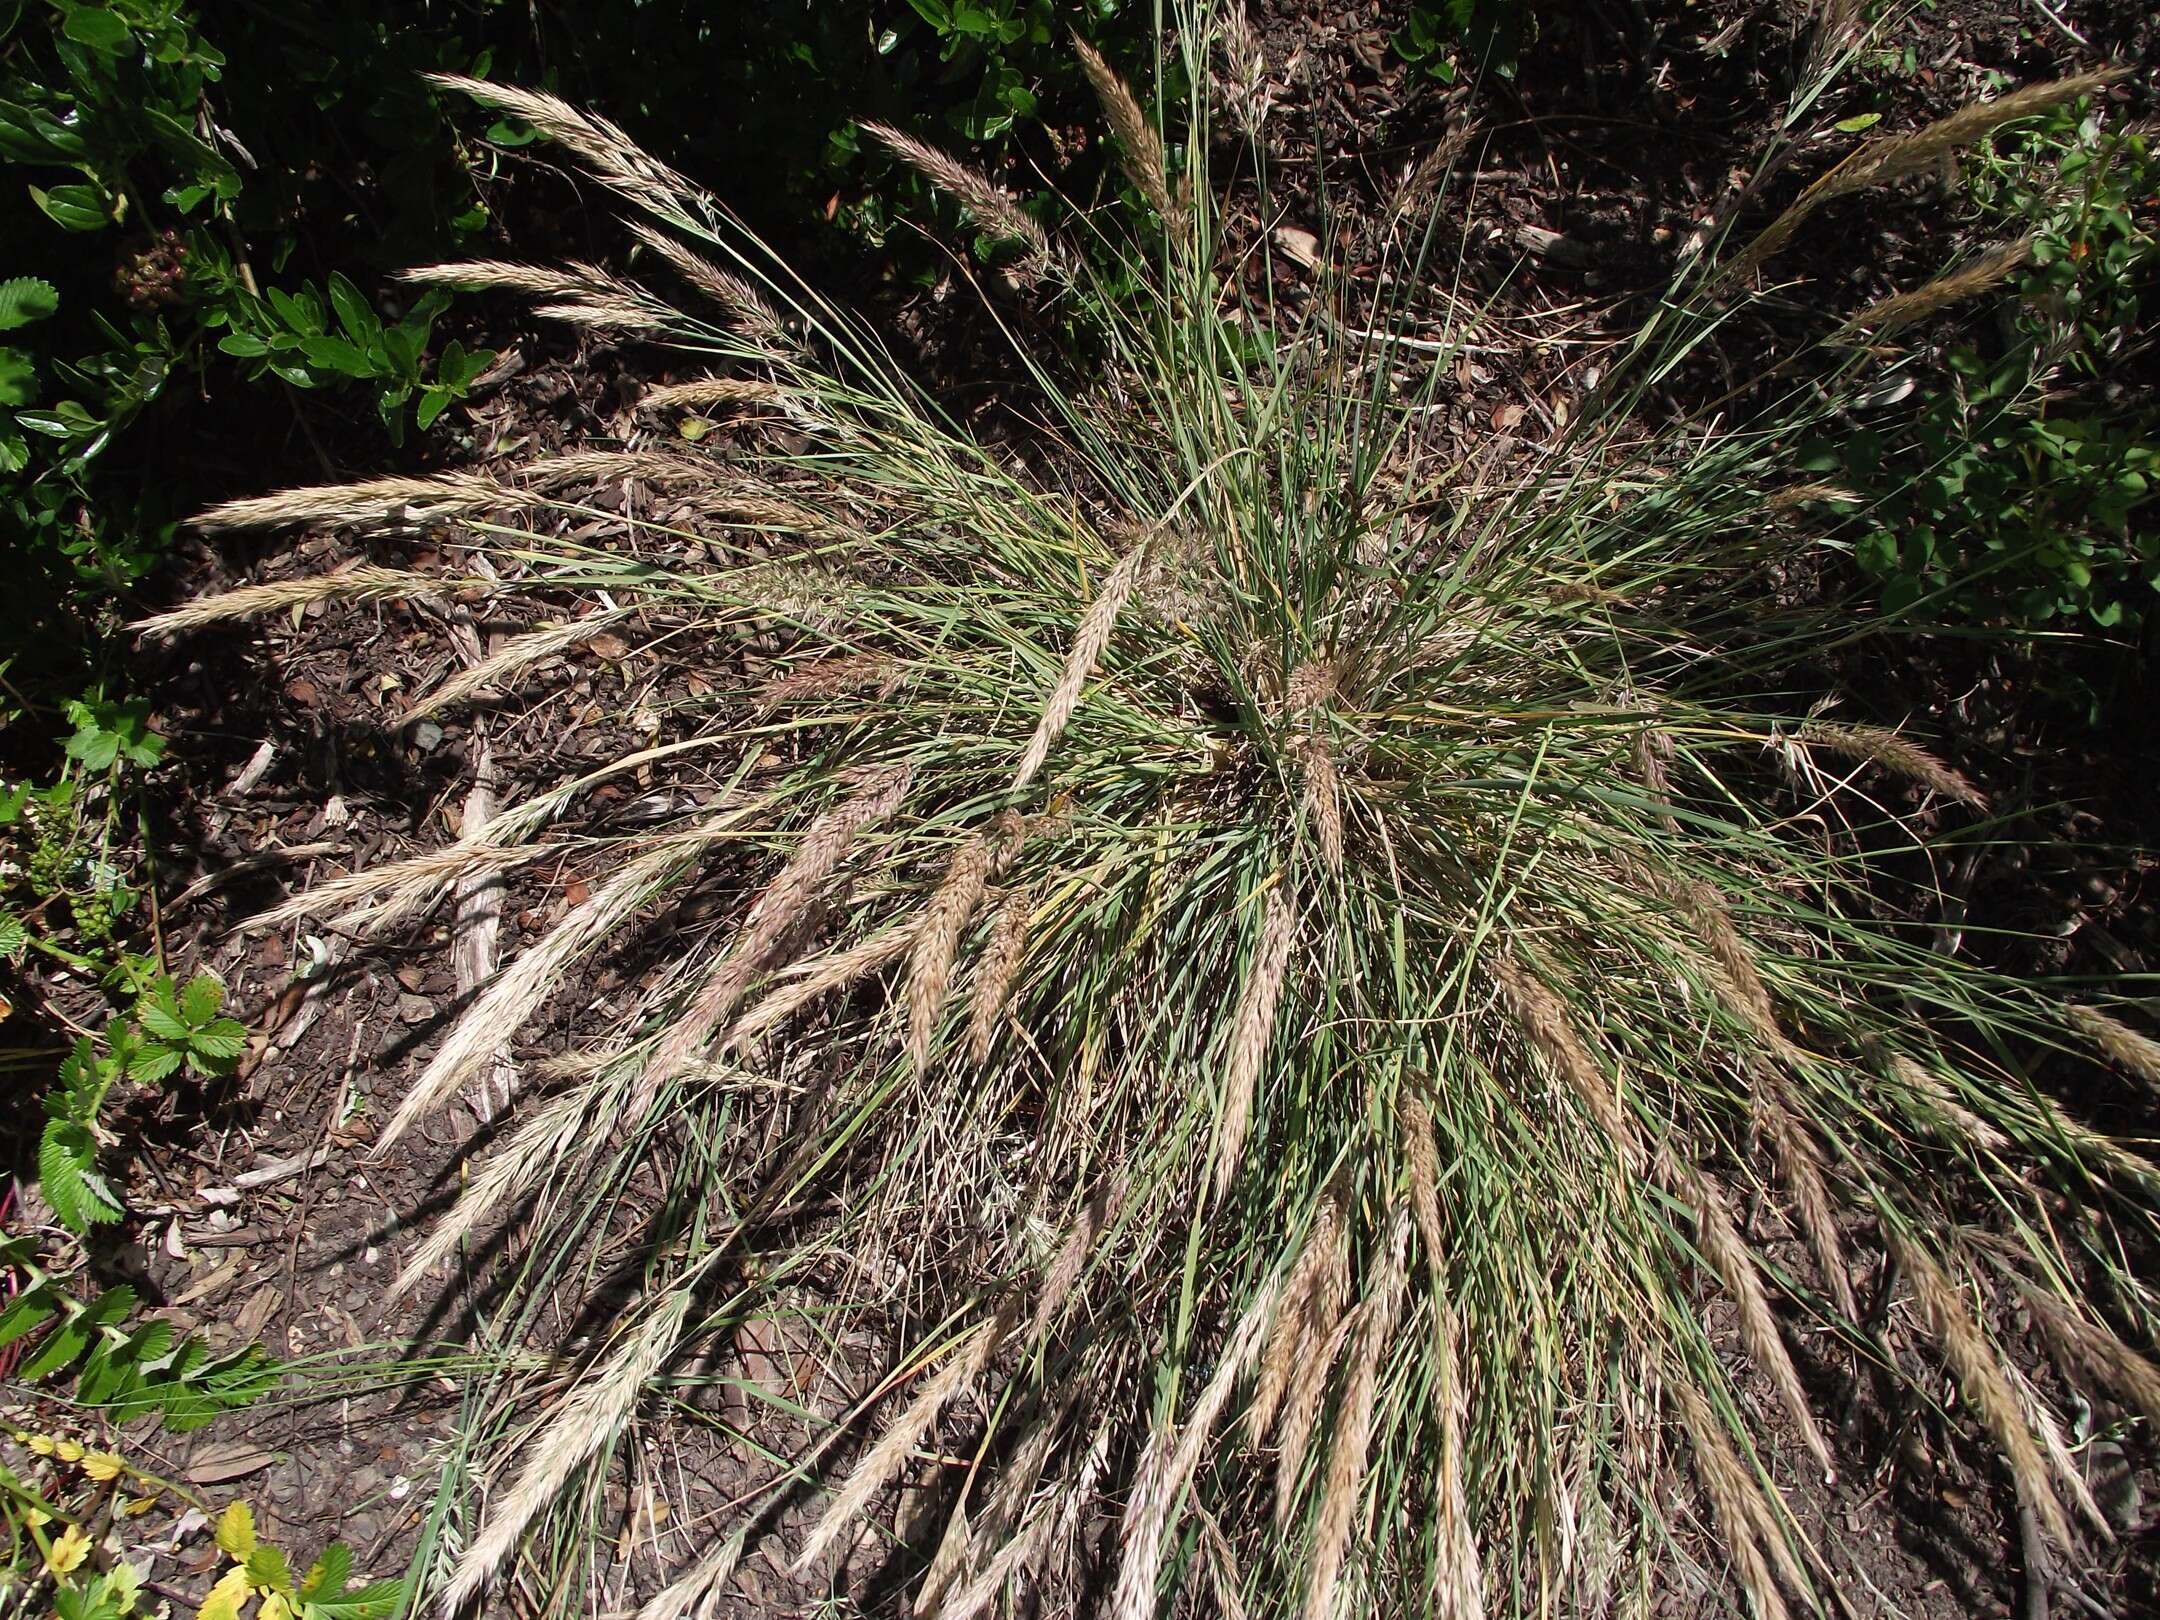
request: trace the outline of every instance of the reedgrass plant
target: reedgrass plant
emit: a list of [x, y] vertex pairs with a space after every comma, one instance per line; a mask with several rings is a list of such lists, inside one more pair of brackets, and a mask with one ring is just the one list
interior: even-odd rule
[[[1820, 552], [1790, 449], [1886, 363], [1841, 343], [1796, 357], [1747, 421], [1648, 414], [1797, 224], [1780, 218], [1728, 254], [1721, 222], [1593, 393], [1547, 444], [1457, 445], [1430, 432], [1456, 350], [1390, 338], [1441, 279], [1449, 175], [1419, 168], [1420, 207], [1389, 212], [1378, 284], [1231, 240], [1211, 160], [1265, 191], [1266, 157], [1212, 132], [1207, 103], [1148, 109], [1105, 61], [1083, 55], [1145, 212], [1135, 241], [1056, 242], [990, 181], [879, 131], [1018, 252], [1015, 274], [1092, 333], [1080, 383], [1008, 291], [992, 299], [1034, 393], [1020, 448], [972, 438], [859, 323], [822, 299], [711, 197], [594, 116], [529, 91], [446, 80], [554, 140], [626, 203], [682, 298], [593, 269], [438, 268], [418, 280], [527, 286], [564, 319], [639, 335], [710, 363], [713, 381], [660, 389], [651, 415], [731, 414], [743, 431], [601, 449], [494, 471], [293, 492], [213, 510], [205, 526], [425, 524], [450, 536], [451, 578], [366, 569], [184, 607], [162, 629], [329, 596], [434, 592], [543, 608], [549, 619], [426, 706], [503, 694], [595, 622], [707, 650], [714, 705], [689, 731], [540, 795], [440, 851], [339, 879], [280, 908], [374, 931], [411, 924], [471, 873], [571, 850], [608, 875], [483, 989], [388, 1123], [385, 1148], [469, 1083], [602, 954], [642, 939], [662, 964], [623, 1025], [528, 1071], [515, 1116], [409, 1261], [407, 1287], [476, 1255], [492, 1344], [559, 1354], [474, 1383], [469, 1425], [505, 1451], [448, 1481], [436, 1597], [447, 1615], [512, 1577], [533, 1607], [573, 1613], [619, 1590], [606, 1503], [639, 1493], [640, 1431], [723, 1423], [703, 1401], [747, 1326], [776, 1321], [835, 1352], [866, 1327], [892, 1334], [892, 1359], [837, 1423], [798, 1409], [800, 1446], [772, 1455], [733, 1427], [762, 1480], [693, 1536], [639, 1539], [666, 1567], [646, 1620], [703, 1612], [766, 1535], [801, 1569], [829, 1569], [925, 1446], [962, 1447], [910, 1588], [918, 1614], [986, 1614], [1026, 1583], [1097, 1582], [1117, 1620], [1185, 1600], [1229, 1614], [1595, 1614], [1656, 1592], [1691, 1554], [1727, 1571], [1760, 1620], [1817, 1607], [1828, 1556], [1786, 1488], [1841, 1489], [1817, 1391], [1847, 1376], [1957, 1386], [1962, 1419], [2057, 1547], [2107, 1533], [2059, 1437], [2058, 1378], [2020, 1362], [1994, 1302], [2029, 1299], [2066, 1376], [2157, 1419], [2148, 1362], [2155, 1170], [2032, 1082], [2028, 1054], [2075, 1046], [2152, 1080], [2154, 1044], [2119, 1018], [1938, 951], [1924, 872], [1930, 838], [1984, 832], [1985, 795], [1914, 737], [1818, 713], [1795, 670], [1884, 627], [1800, 587]], [[672, 823], [614, 832], [579, 809], [602, 780], [694, 766], [725, 781]], [[1911, 172], [1911, 135], [1850, 158], [1795, 206]], [[1207, 85], [1209, 19], [1191, 13], [1168, 38]], [[1095, 266], [1114, 261], [1145, 290], [1106, 298]], [[752, 637], [772, 662], [755, 678], [724, 673]], [[2011, 99], [2020, 113], [2092, 88], [2077, 81]], [[669, 497], [595, 504], [602, 486]]]

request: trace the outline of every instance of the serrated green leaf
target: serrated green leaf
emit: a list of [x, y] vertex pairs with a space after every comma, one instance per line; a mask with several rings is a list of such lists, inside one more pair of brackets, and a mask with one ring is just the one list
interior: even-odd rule
[[218, 1547], [237, 1562], [245, 1562], [257, 1548], [256, 1528], [252, 1510], [245, 1501], [235, 1500], [223, 1510], [216, 1521], [214, 1538]]
[[21, 955], [28, 942], [27, 930], [20, 920], [12, 915], [0, 913], [0, 960], [12, 961]]
[[131, 1079], [144, 1084], [155, 1084], [169, 1077], [181, 1067], [183, 1054], [174, 1048], [162, 1045], [146, 1045], [130, 1058], [127, 1072]]
[[57, 291], [51, 283], [38, 277], [19, 277], [0, 282], [0, 331], [14, 330], [50, 316], [57, 311], [59, 300]]
[[332, 1543], [324, 1549], [299, 1584], [299, 1594], [306, 1599], [321, 1593], [337, 1596], [343, 1593], [352, 1572], [353, 1561], [351, 1551], [342, 1543]]
[[146, 1034], [159, 1041], [184, 1046], [192, 1032], [189, 1023], [162, 998], [144, 998], [138, 1005], [135, 1014], [136, 1019]]
[[225, 985], [214, 974], [198, 973], [189, 979], [178, 998], [178, 1011], [188, 1024], [199, 1029], [209, 1024], [217, 1017], [225, 996]]
[[0, 407], [15, 408], [32, 403], [36, 397], [38, 370], [35, 357], [27, 351], [17, 348], [0, 346]]
[[271, 1545], [257, 1545], [246, 1555], [245, 1564], [251, 1583], [260, 1588], [289, 1593], [293, 1584], [289, 1564], [283, 1551]]
[[206, 1028], [193, 1032], [190, 1044], [191, 1065], [202, 1071], [213, 1071], [237, 1059], [245, 1049], [247, 1040], [246, 1027], [233, 1020], [221, 1019]]
[[403, 1584], [394, 1578], [373, 1582], [361, 1588], [331, 1597], [320, 1597], [310, 1600], [310, 1608], [324, 1620], [380, 1620], [391, 1612], [402, 1596]]
[[125, 1211], [96, 1171], [96, 1141], [86, 1127], [70, 1119], [49, 1120], [41, 1138], [38, 1156], [40, 1190], [65, 1226], [80, 1236], [92, 1225], [117, 1221]]
[[77, 1313], [58, 1322], [29, 1359], [17, 1369], [16, 1378], [22, 1382], [29, 1383], [72, 1364], [89, 1342], [90, 1330]]
[[41, 1281], [16, 1296], [0, 1314], [0, 1347], [12, 1342], [57, 1314], [58, 1307], [53, 1303], [53, 1289], [50, 1283]]

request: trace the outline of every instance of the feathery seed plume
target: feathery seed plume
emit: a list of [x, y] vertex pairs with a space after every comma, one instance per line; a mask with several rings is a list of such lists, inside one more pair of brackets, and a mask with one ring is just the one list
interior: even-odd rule
[[1813, 183], [1730, 263], [1722, 275], [1729, 280], [1747, 274], [1783, 248], [1817, 209], [1835, 198], [1932, 169], [1944, 159], [2004, 123], [2034, 115], [2097, 90], [2125, 76], [2125, 69], [2106, 69], [2021, 88], [1990, 101], [1974, 103], [1911, 133], [1871, 139]]
[[1305, 1238], [1287, 1274], [1252, 1401], [1247, 1412], [1247, 1442], [1256, 1447], [1264, 1443], [1308, 1343], [1325, 1342], [1341, 1310], [1348, 1271], [1348, 1232], [1341, 1207], [1333, 1193], [1322, 1197]]
[[663, 1036], [648, 1063], [630, 1112], [640, 1114], [661, 1086], [674, 1078], [715, 1033], [722, 1033], [742, 997], [776, 945], [803, 914], [859, 834], [891, 817], [905, 796], [911, 775], [904, 767], [877, 772], [844, 802], [819, 814], [803, 834], [795, 852], [758, 901], [750, 923], [712, 973], [697, 1000]]
[[971, 840], [955, 857], [927, 907], [911, 959], [908, 990], [909, 1030], [907, 1049], [910, 1063], [920, 1074], [927, 1065], [936, 1021], [943, 1009], [948, 982], [961, 937], [988, 883], [1002, 874], [1019, 851], [1025, 824], [1016, 811], [1003, 811], [991, 827]]
[[1026, 251], [1016, 267], [1028, 279], [1039, 279], [1052, 265], [1052, 247], [1042, 226], [997, 185], [944, 152], [883, 123], [865, 121], [859, 126], [903, 161], [960, 203], [978, 228], [995, 238], [1020, 245]]
[[1312, 1335], [1299, 1349], [1279, 1419], [1273, 1521], [1279, 1532], [1288, 1529], [1295, 1507], [1304, 1463], [1323, 1406], [1331, 1373], [1357, 1323], [1355, 1313], [1343, 1314], [1348, 1280], [1346, 1267], [1329, 1299], [1313, 1303], [1330, 1307], [1324, 1314], [1317, 1309], [1307, 1313]]
[[960, 1394], [988, 1364], [1011, 1323], [1009, 1308], [1002, 1308], [994, 1318], [970, 1330], [949, 1353], [946, 1362], [925, 1384], [867, 1453], [823, 1514], [791, 1566], [797, 1573], [808, 1569], [889, 1480], [900, 1472], [914, 1448], [931, 1429], [945, 1405]]
[[337, 526], [394, 523], [417, 525], [446, 521], [484, 511], [527, 509], [542, 503], [534, 494], [474, 473], [452, 473], [424, 476], [383, 478], [336, 485], [302, 487], [267, 496], [225, 502], [196, 516], [194, 526], [208, 532], [240, 528], [315, 525]]
[[703, 294], [773, 359], [785, 359], [801, 352], [801, 345], [782, 318], [755, 285], [745, 277], [717, 266], [671, 237], [645, 224], [633, 224], [632, 231], [639, 241], [666, 262], [682, 280]]
[[1827, 1167], [1813, 1136], [1789, 1106], [1781, 1085], [1772, 1075], [1757, 1074], [1754, 1092], [1755, 1115], [1765, 1138], [1769, 1141], [1780, 1173], [1791, 1192], [1798, 1221], [1830, 1299], [1846, 1321], [1858, 1320], [1858, 1309], [1829, 1192]]
[[1125, 555], [1105, 577], [1097, 595], [1077, 627], [1075, 641], [1057, 685], [1053, 688], [1012, 784], [1015, 793], [1029, 785], [1047, 758], [1048, 752], [1074, 714], [1086, 682], [1112, 636], [1119, 615], [1131, 593], [1149, 543], [1145, 536], [1135, 541]]
[[479, 663], [457, 672], [404, 714], [403, 723], [408, 725], [505, 684], [522, 671], [590, 639], [631, 617], [635, 609], [619, 606], [513, 638]]
[[2160, 1424], [2160, 1366], [2130, 1348], [2115, 1333], [2081, 1309], [2021, 1278], [2012, 1278], [2060, 1363], [2097, 1387], [2112, 1393], [2144, 1415], [2149, 1423]]
[[754, 711], [767, 713], [795, 704], [816, 701], [865, 688], [878, 688], [880, 696], [897, 684], [901, 671], [894, 661], [881, 653], [860, 653], [816, 660], [799, 666], [763, 684], [749, 704]]
[[537, 305], [532, 312], [535, 316], [599, 330], [638, 332], [653, 332], [665, 329], [674, 311], [657, 301], [616, 293], [591, 293], [573, 301]]
[[1415, 162], [1399, 187], [1391, 207], [1392, 218], [1398, 222], [1404, 220], [1421, 205], [1436, 197], [1443, 182], [1468, 145], [1472, 128], [1466, 123], [1453, 127]]
[[1852, 341], [1862, 332], [1876, 338], [1884, 337], [1994, 286], [2030, 260], [2034, 238], [2029, 236], [1991, 248], [1960, 268], [1944, 274], [1915, 289], [1885, 297], [1850, 317], [1833, 336], [1832, 341]]
[[500, 82], [447, 73], [423, 74], [426, 82], [464, 94], [476, 103], [505, 111], [531, 125], [541, 135], [579, 156], [602, 182], [642, 208], [679, 221], [696, 214], [709, 219], [722, 212], [705, 192], [640, 149], [620, 127], [604, 118], [583, 111], [551, 95]]
[[1439, 1475], [1435, 1490], [1437, 1559], [1434, 1574], [1434, 1606], [1437, 1620], [1485, 1620], [1483, 1571], [1466, 1493], [1463, 1468], [1463, 1432], [1467, 1414], [1467, 1397], [1461, 1372], [1459, 1330], [1454, 1306], [1443, 1285], [1435, 1284], [1438, 1378], [1434, 1398], [1440, 1429]]
[[704, 844], [719, 836], [732, 817], [723, 815], [657, 844], [633, 859], [495, 977], [457, 1023], [385, 1127], [373, 1152], [383, 1154], [420, 1118], [460, 1088], [482, 1066], [491, 1061], [561, 982], [567, 971], [649, 898], [671, 870], [694, 857]]
[[1406, 1083], [1398, 1104], [1403, 1144], [1412, 1194], [1412, 1206], [1428, 1264], [1437, 1285], [1444, 1279], [1446, 1251], [1438, 1194], [1439, 1158], [1431, 1111], [1421, 1096]]
[[1643, 785], [1647, 796], [1657, 803], [1656, 815], [1667, 831], [1678, 831], [1679, 822], [1667, 806], [1671, 798], [1668, 764], [1675, 754], [1675, 745], [1669, 734], [1657, 727], [1646, 727], [1635, 734], [1631, 746], [1636, 774]]
[[1626, 1162], [1632, 1164], [1638, 1155], [1634, 1134], [1604, 1074], [1577, 1031], [1562, 999], [1540, 979], [1524, 971], [1511, 957], [1501, 956], [1493, 961], [1489, 970], [1527, 1041], [1566, 1086], [1582, 1101]]
[[1695, 1212], [1700, 1251], [1737, 1307], [1742, 1342], [1751, 1358], [1772, 1383], [1799, 1433], [1828, 1478], [1835, 1478], [1833, 1457], [1807, 1402], [1805, 1392], [1779, 1330], [1754, 1258], [1743, 1241], [1722, 1193], [1712, 1179], [1674, 1153], [1661, 1152], [1661, 1168], [1669, 1190]]
[[1344, 824], [1340, 798], [1340, 786], [1334, 754], [1325, 735], [1316, 729], [1299, 751], [1305, 765], [1307, 801], [1325, 864], [1331, 873], [1341, 873], [1344, 861]]
[[1042, 1343], [1058, 1324], [1065, 1306], [1082, 1275], [1104, 1226], [1117, 1214], [1127, 1190], [1123, 1176], [1115, 1176], [1089, 1199], [1045, 1275], [1027, 1336], [1029, 1343]]
[[192, 601], [182, 607], [138, 621], [132, 628], [142, 635], [173, 635], [212, 623], [260, 618], [318, 601], [378, 601], [418, 595], [441, 596], [486, 587], [491, 583], [483, 578], [449, 578], [416, 572], [361, 565], [328, 574], [247, 586]]
[[446, 1620], [457, 1615], [485, 1588], [514, 1551], [527, 1526], [553, 1498], [575, 1469], [613, 1440], [631, 1416], [646, 1384], [676, 1350], [696, 1290], [678, 1284], [646, 1323], [639, 1326], [601, 1366], [575, 1383], [572, 1393], [534, 1439], [524, 1468], [505, 1499], [492, 1507], [480, 1532], [460, 1558], [437, 1611]]
[[2070, 1523], [2052, 1485], [2023, 1408], [1997, 1356], [1947, 1275], [1927, 1251], [1886, 1221], [1883, 1232], [1890, 1253], [1910, 1281], [1922, 1313], [1976, 1415], [1989, 1432], [2009, 1468], [2022, 1502], [2034, 1513], [2058, 1549], [2072, 1546]]
[[1788, 1044], [1776, 1018], [1774, 1004], [1756, 966], [1754, 954], [1733, 923], [1723, 895], [1713, 885], [1692, 880], [1680, 886], [1679, 896], [1687, 916], [1696, 925], [1727, 981], [1735, 1007], [1772, 1054], [1782, 1052]]
[[979, 961], [971, 994], [967, 1049], [970, 1065], [979, 1068], [987, 1061], [1014, 982], [1025, 957], [1034, 899], [1032, 891], [1023, 887], [1005, 896], [993, 916], [990, 934]]
[[639, 1608], [635, 1620], [715, 1620], [717, 1602], [734, 1573], [747, 1544], [750, 1526], [745, 1525], [715, 1544], [678, 1577]]
[[2139, 1032], [2101, 1009], [2088, 1005], [2074, 1004], [2064, 1008], [2064, 1015], [2071, 1027], [2091, 1042], [2107, 1059], [2150, 1086], [2160, 1088], [2160, 1042]]
[[1769, 494], [1764, 503], [1766, 510], [1774, 515], [1783, 515], [1802, 505], [1817, 503], [1844, 505], [1859, 504], [1865, 497], [1848, 487], [1825, 481], [1811, 481], [1786, 486]]
[[1233, 1030], [1227, 1061], [1224, 1095], [1214, 1156], [1214, 1185], [1217, 1198], [1226, 1194], [1239, 1166], [1250, 1124], [1258, 1081], [1271, 1040], [1295, 931], [1296, 917], [1278, 886], [1268, 891], [1258, 941]]
[[679, 409], [699, 410], [740, 405], [754, 405], [778, 402], [787, 398], [789, 391], [774, 383], [753, 379], [708, 378], [657, 387], [646, 392], [638, 402], [638, 410], [656, 413]]
[[1987, 797], [1966, 778], [1899, 733], [1880, 727], [1808, 721], [1799, 727], [1796, 736], [1802, 742], [1857, 761], [1872, 764], [1976, 810], [1987, 809]]
[[613, 1115], [624, 1087], [599, 1081], [581, 1085], [546, 1100], [468, 1180], [456, 1202], [438, 1220], [405, 1263], [387, 1291], [391, 1300], [402, 1298], [435, 1267], [454, 1258], [466, 1239], [497, 1209], [534, 1188], [589, 1138], [593, 1126]]
[[1392, 1223], [1386, 1259], [1368, 1297], [1358, 1306], [1349, 1338], [1343, 1390], [1330, 1450], [1307, 1584], [1305, 1620], [1332, 1620], [1337, 1585], [1350, 1544], [1355, 1509], [1367, 1467], [1381, 1363], [1395, 1335], [1406, 1282], [1404, 1257], [1411, 1223], [1407, 1212], [1398, 1212]]
[[1120, 145], [1122, 164], [1128, 177], [1164, 222], [1174, 228], [1182, 222], [1182, 213], [1170, 194], [1165, 175], [1165, 153], [1155, 128], [1126, 83], [1086, 39], [1075, 32], [1071, 36], [1074, 49]]
[[1217, 1366], [1172, 1445], [1173, 1431], [1165, 1427], [1155, 1436], [1126, 1509], [1120, 1569], [1108, 1610], [1113, 1620], [1149, 1620], [1156, 1613], [1157, 1589], [1171, 1518], [1237, 1384], [1257, 1357], [1280, 1290], [1272, 1281], [1255, 1295], [1234, 1329]]
[[1959, 1098], [1950, 1084], [1928, 1067], [1904, 1053], [1893, 1053], [1889, 1060], [1893, 1076], [1912, 1098], [1932, 1133], [1952, 1144], [1998, 1154], [2009, 1150], [2010, 1142], [2001, 1131], [1967, 1107]]
[[920, 923], [919, 917], [894, 924], [849, 949], [825, 954], [800, 965], [796, 979], [773, 990], [726, 1029], [721, 1043], [723, 1053], [741, 1048], [775, 1028], [821, 997], [856, 981], [908, 954]]
[[1774, 1547], [1782, 1545], [1782, 1533], [1756, 1479], [1736, 1453], [1727, 1434], [1690, 1378], [1683, 1375], [1669, 1385], [1680, 1400], [1684, 1425], [1697, 1462], [1697, 1472], [1714, 1509], [1728, 1551], [1757, 1620], [1788, 1620], [1788, 1611], [1764, 1550], [1766, 1540]]
[[468, 290], [514, 292], [534, 297], [573, 298], [594, 291], [593, 283], [577, 273], [541, 266], [499, 261], [477, 260], [412, 267], [399, 272], [396, 279], [407, 284], [452, 287]]

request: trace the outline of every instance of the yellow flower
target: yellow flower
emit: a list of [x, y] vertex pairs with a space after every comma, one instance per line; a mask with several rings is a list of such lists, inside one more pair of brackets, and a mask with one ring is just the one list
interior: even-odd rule
[[51, 1545], [45, 1556], [45, 1570], [56, 1578], [68, 1576], [86, 1560], [90, 1547], [90, 1539], [79, 1525], [70, 1525]]

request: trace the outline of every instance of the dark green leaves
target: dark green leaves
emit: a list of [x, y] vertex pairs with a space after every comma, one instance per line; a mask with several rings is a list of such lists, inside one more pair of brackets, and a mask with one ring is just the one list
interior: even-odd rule
[[106, 771], [122, 761], [148, 770], [162, 758], [164, 739], [148, 727], [149, 704], [139, 701], [111, 701], [95, 698], [70, 702], [66, 716], [76, 729], [66, 745], [66, 754], [93, 771]]
[[62, 228], [77, 232], [95, 231], [112, 222], [114, 216], [105, 194], [93, 185], [71, 183], [47, 188], [29, 186], [29, 193], [36, 206]]
[[49, 1122], [41, 1138], [38, 1156], [39, 1188], [64, 1225], [80, 1235], [92, 1225], [119, 1221], [125, 1209], [96, 1169], [97, 1144], [89, 1129], [71, 1119], [59, 1118]]
[[[219, 1015], [225, 988], [213, 975], [198, 974], [176, 995], [171, 979], [160, 980], [137, 1006], [136, 1016], [145, 1047], [172, 1063], [161, 1072], [168, 1073], [183, 1060], [190, 1071], [205, 1076], [228, 1073], [245, 1047], [246, 1029], [238, 1021]], [[139, 1078], [149, 1078], [131, 1064], [131, 1072]]]
[[50, 282], [36, 277], [18, 277], [0, 282], [0, 331], [14, 330], [46, 318], [56, 312], [60, 301], [57, 291]]
[[117, 56], [129, 51], [134, 43], [133, 33], [122, 19], [109, 10], [89, 5], [73, 5], [66, 8], [61, 27], [65, 37], [105, 55]]
[[117, 1422], [155, 1411], [175, 1431], [196, 1427], [223, 1411], [246, 1405], [269, 1389], [277, 1366], [256, 1347], [214, 1358], [200, 1338], [179, 1336], [170, 1323], [158, 1319], [129, 1326], [137, 1302], [132, 1289], [116, 1287], [85, 1303], [75, 1298], [38, 1265], [29, 1241], [0, 1239], [0, 1262], [24, 1276], [27, 1284], [0, 1315], [0, 1346], [31, 1338], [32, 1349], [14, 1376], [25, 1384], [75, 1373], [74, 1399], [109, 1412]]

